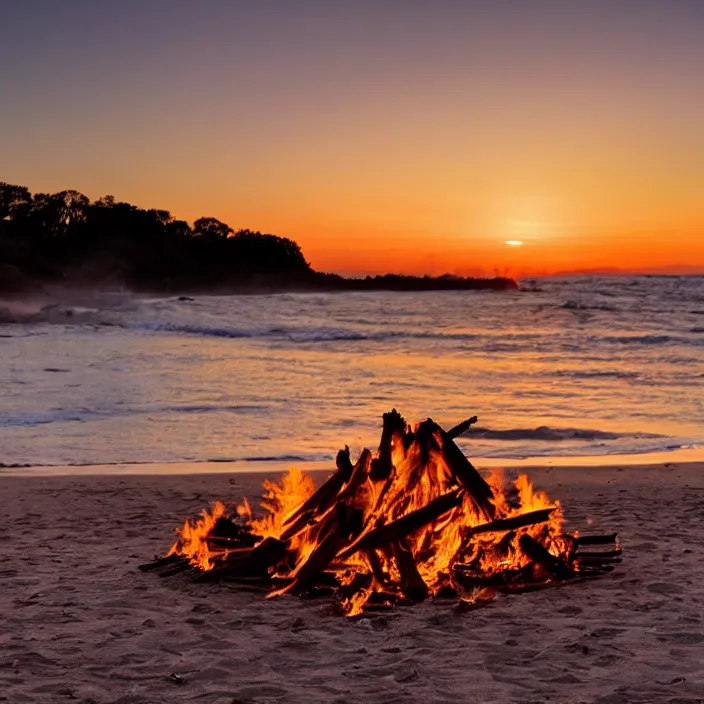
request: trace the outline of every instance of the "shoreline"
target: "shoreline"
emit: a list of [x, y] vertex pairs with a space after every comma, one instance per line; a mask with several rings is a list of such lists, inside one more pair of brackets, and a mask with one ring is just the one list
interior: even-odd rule
[[[148, 461], [136, 463], [92, 463], [76, 465], [0, 465], [0, 479], [5, 477], [140, 476], [224, 475], [275, 474], [287, 471], [291, 466], [312, 473], [333, 471], [334, 459], [317, 461], [271, 461], [267, 462], [229, 461]], [[563, 468], [579, 470], [608, 469], [618, 466], [641, 468], [659, 466], [666, 467], [676, 465], [680, 467], [704, 463], [704, 447], [645, 453], [580, 456], [552, 456], [517, 458], [468, 458], [479, 470], [486, 470], [495, 468], [537, 470], [545, 468]]]

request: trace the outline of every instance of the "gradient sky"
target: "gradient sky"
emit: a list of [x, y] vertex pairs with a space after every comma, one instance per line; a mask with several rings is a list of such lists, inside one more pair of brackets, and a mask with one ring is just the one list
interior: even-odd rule
[[75, 188], [94, 198], [109, 193], [144, 207], [162, 207], [187, 220], [210, 214], [232, 224], [295, 238], [315, 268], [344, 272], [507, 273], [514, 275], [599, 268], [704, 270], [704, 0], [586, 0], [578, 2], [532, 0], [339, 2], [143, 0], [139, 1], [25, 0], [2, 3], [0, 26], [0, 179], [28, 186], [34, 192]]

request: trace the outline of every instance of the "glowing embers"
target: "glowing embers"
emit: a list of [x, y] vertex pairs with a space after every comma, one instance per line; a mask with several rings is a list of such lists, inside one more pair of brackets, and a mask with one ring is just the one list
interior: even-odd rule
[[353, 465], [348, 449], [338, 452], [335, 471], [318, 489], [305, 473], [293, 469], [278, 483], [265, 481], [264, 514], [255, 518], [247, 502], [229, 511], [220, 501], [194, 521], [187, 519], [168, 555], [142, 568], [158, 570], [162, 577], [185, 571], [200, 580], [223, 580], [261, 584], [272, 596], [287, 593], [312, 596], [333, 595], [346, 615], [357, 615], [368, 609], [415, 602], [431, 597], [454, 597], [466, 604], [485, 603], [498, 591], [521, 591], [581, 576], [611, 571], [620, 554], [615, 535], [582, 538], [563, 533], [561, 506], [535, 490], [524, 474], [508, 487], [497, 471], [485, 481], [459, 449], [453, 439], [470, 428], [476, 417], [446, 432], [430, 419], [409, 425], [395, 410], [384, 415], [382, 437], [376, 454], [364, 449]]

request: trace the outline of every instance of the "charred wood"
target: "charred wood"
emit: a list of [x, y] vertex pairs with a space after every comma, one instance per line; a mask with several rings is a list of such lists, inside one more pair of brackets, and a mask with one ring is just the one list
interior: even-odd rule
[[376, 549], [368, 549], [365, 553], [374, 577], [381, 587], [389, 583], [389, 574], [385, 571], [380, 557]]
[[477, 423], [478, 419], [477, 416], [473, 416], [450, 429], [447, 433], [448, 437], [453, 440], [458, 437], [465, 433], [473, 424]]
[[194, 566], [187, 560], [183, 560], [180, 562], [176, 563], [169, 566], [165, 569], [159, 571], [158, 574], [160, 578], [170, 577], [174, 575], [182, 573], [194, 569]]
[[252, 534], [251, 529], [237, 522], [234, 518], [220, 517], [216, 521], [211, 531], [210, 536], [239, 542], [244, 546], [248, 546], [253, 547], [261, 539], [257, 536]]
[[429, 591], [428, 587], [419, 572], [409, 545], [407, 538], [403, 538], [394, 543], [392, 547], [393, 552], [400, 575], [401, 581], [401, 591], [407, 598], [413, 601], [421, 601], [428, 597]]
[[464, 492], [463, 488], [457, 488], [435, 499], [424, 506], [409, 513], [393, 522], [374, 529], [347, 548], [339, 555], [343, 559], [359, 550], [366, 551], [402, 539], [432, 522], [448, 511], [462, 503]]
[[328, 566], [343, 547], [353, 541], [362, 529], [363, 512], [359, 509], [349, 507], [344, 503], [338, 502], [335, 507], [333, 520], [330, 525], [325, 536], [312, 552], [306, 561], [296, 568], [293, 582], [281, 591], [298, 593], [309, 589], [314, 585], [317, 578]]
[[210, 582], [225, 578], [237, 577], [265, 579], [269, 577], [271, 572], [279, 562], [285, 561], [287, 554], [287, 544], [270, 536], [260, 542], [256, 547], [230, 551], [225, 552], [215, 564], [214, 568], [204, 572], [198, 577], [196, 581]]
[[371, 453], [368, 449], [364, 449], [355, 464], [349, 480], [337, 497], [338, 502], [345, 501], [354, 500], [359, 489], [369, 476], [372, 457]]
[[554, 510], [554, 508], [548, 508], [517, 515], [517, 516], [505, 519], [499, 519], [474, 527], [470, 529], [470, 534], [474, 535], [492, 532], [497, 532], [506, 531], [537, 524], [549, 520], [550, 515]]
[[211, 534], [205, 538], [205, 540], [210, 548], [221, 549], [224, 551], [228, 550], [232, 552], [241, 551], [251, 552], [255, 544], [261, 539], [257, 537], [255, 541], [249, 545], [237, 539], [222, 537]]
[[337, 469], [294, 513], [284, 521], [284, 530], [281, 535], [281, 540], [288, 540], [297, 534], [316, 518], [326, 512], [334, 503], [343, 486], [350, 480], [354, 469], [350, 459], [349, 447], [339, 451], [336, 460]]
[[392, 458], [392, 443], [394, 436], [403, 434], [407, 426], [406, 422], [394, 408], [392, 411], [383, 415], [383, 420], [382, 433], [378, 450], [377, 455], [372, 462], [370, 474], [371, 478], [375, 481], [387, 479], [390, 476], [393, 469]]
[[519, 545], [524, 554], [536, 565], [540, 566], [549, 574], [555, 575], [558, 578], [566, 576], [570, 571], [566, 564], [559, 558], [551, 554], [544, 546], [539, 543], [529, 534], [525, 533], [519, 537]]
[[462, 565], [455, 565], [453, 577], [455, 582], [465, 588], [472, 588], [501, 587], [514, 582], [523, 581], [531, 577], [531, 570], [519, 569], [506, 570], [491, 574], [480, 574], [473, 571], [469, 572], [462, 569]]
[[464, 487], [471, 498], [478, 512], [488, 520], [494, 518], [493, 493], [488, 484], [456, 445], [451, 437], [438, 426], [442, 439], [442, 450], [444, 458], [455, 478]]
[[171, 565], [187, 560], [184, 556], [176, 554], [170, 554], [156, 559], [151, 562], [139, 565], [138, 569], [145, 572], [150, 571], [159, 570]]

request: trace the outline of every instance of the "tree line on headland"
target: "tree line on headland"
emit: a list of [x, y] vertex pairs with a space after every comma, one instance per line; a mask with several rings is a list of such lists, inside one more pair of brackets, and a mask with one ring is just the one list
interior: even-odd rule
[[391, 274], [357, 279], [314, 271], [306, 261], [298, 244], [290, 239], [247, 229], [236, 230], [213, 217], [201, 217], [192, 224], [177, 219], [167, 210], [143, 209], [108, 195], [93, 201], [78, 191], [67, 190], [52, 194], [32, 193], [25, 187], [0, 182], [0, 290], [19, 291], [43, 284], [103, 287], [121, 285], [138, 290], [191, 290], [230, 292], [263, 290], [270, 291], [297, 290], [404, 290], [503, 289], [516, 288], [516, 282], [507, 278], [477, 278], [452, 276], [418, 277]]

